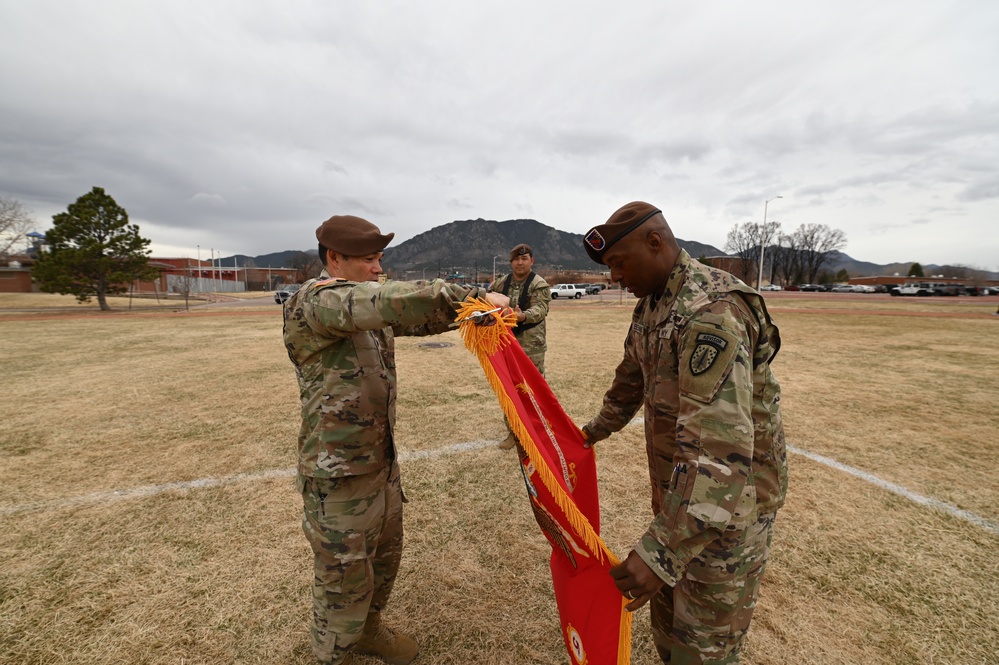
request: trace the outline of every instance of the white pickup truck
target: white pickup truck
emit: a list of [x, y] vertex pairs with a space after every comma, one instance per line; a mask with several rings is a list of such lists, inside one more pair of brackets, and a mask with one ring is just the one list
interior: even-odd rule
[[935, 289], [932, 283], [920, 282], [922, 283], [907, 283], [901, 286], [894, 288], [890, 292], [892, 296], [930, 296], [935, 295]]
[[552, 299], [556, 299], [560, 297], [567, 298], [581, 298], [585, 293], [585, 288], [580, 288], [573, 284], [558, 284], [551, 287], [551, 295]]

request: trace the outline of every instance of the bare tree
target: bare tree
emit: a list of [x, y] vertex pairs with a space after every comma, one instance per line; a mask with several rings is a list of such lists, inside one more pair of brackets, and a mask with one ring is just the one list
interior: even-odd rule
[[956, 278], [966, 280], [973, 278], [973, 269], [967, 266], [957, 264], [955, 265], [946, 265], [941, 267], [937, 273], [947, 278]]
[[796, 236], [792, 234], [780, 234], [776, 244], [770, 251], [772, 282], [775, 277], [784, 286], [801, 282], [801, 258]]
[[[770, 273], [772, 282], [773, 269], [773, 249], [772, 244], [778, 242], [781, 232], [781, 223], [776, 221], [757, 225], [758, 242], [762, 252], [761, 261], [765, 264], [769, 258], [771, 265]], [[761, 265], [757, 275], [760, 280], [764, 274], [765, 265]], [[758, 280], [757, 288], [763, 285]]]
[[185, 267], [182, 273], [176, 274], [168, 275], [168, 285], [173, 291], [182, 295], [185, 303], [185, 310], [189, 310], [189, 299], [191, 294], [198, 279], [192, 275], [191, 259], [187, 259]]
[[764, 261], [770, 258], [771, 244], [779, 238], [781, 227], [780, 222], [775, 221], [764, 224], [749, 222], [738, 224], [729, 231], [726, 242], [725, 249], [739, 258], [739, 263], [735, 275], [747, 283], [755, 283], [760, 264], [760, 251], [761, 247], [765, 248], [764, 255]]
[[759, 253], [759, 224], [752, 222], [746, 222], [735, 226], [729, 231], [724, 248], [739, 259], [738, 268], [736, 276], [749, 283], [758, 265]]
[[32, 212], [25, 207], [20, 201], [6, 196], [0, 196], [0, 260], [7, 261], [10, 255], [17, 253], [16, 249], [20, 246], [25, 246], [27, 234], [36, 229], [36, 224], [32, 216]]
[[815, 282], [823, 265], [828, 261], [831, 252], [841, 250], [846, 244], [846, 234], [841, 230], [831, 228], [823, 224], [803, 224], [794, 231], [795, 241], [798, 248], [801, 265], [801, 277], [808, 282]]
[[317, 254], [309, 252], [300, 252], [291, 257], [289, 262], [290, 266], [295, 270], [295, 283], [302, 283], [319, 275], [324, 268]]

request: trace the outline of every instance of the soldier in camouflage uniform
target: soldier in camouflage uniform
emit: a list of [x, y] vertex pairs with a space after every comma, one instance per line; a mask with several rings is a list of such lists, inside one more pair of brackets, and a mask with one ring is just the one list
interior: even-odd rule
[[[545, 370], [546, 334], [546, 320], [551, 298], [550, 287], [547, 282], [533, 271], [534, 260], [532, 248], [525, 244], [519, 244], [510, 251], [511, 274], [503, 276], [491, 283], [488, 290], [508, 296], [517, 316], [517, 325], [512, 331], [527, 356], [544, 376]], [[513, 448], [517, 440], [511, 430], [506, 439], [498, 445], [501, 449]]]
[[749, 627], [768, 554], [776, 511], [783, 505], [787, 486], [787, 463], [780, 407], [780, 388], [769, 367], [780, 345], [779, 333], [758, 293], [731, 275], [700, 263], [681, 250], [660, 211], [645, 202], [626, 205], [583, 237], [589, 257], [610, 267], [611, 277], [639, 297], [625, 345], [625, 354], [598, 415], [582, 428], [589, 446], [626, 426], [643, 404], [654, 519], [625, 560], [610, 572], [632, 611], [650, 601], [654, 640], [662, 661], [673, 665], [738, 663], [741, 642]]
[[[382, 624], [380, 613], [387, 603], [400, 563], [403, 539], [400, 473], [394, 441], [396, 378], [393, 335], [424, 335], [447, 331], [457, 305], [462, 299], [487, 296], [484, 289], [460, 287], [438, 279], [422, 287], [406, 282], [378, 283], [381, 254], [394, 234], [383, 235], [371, 222], [352, 216], [333, 216], [317, 229], [320, 255], [326, 268], [319, 278], [307, 281], [284, 305], [284, 342], [297, 374], [302, 406], [302, 425], [298, 442], [298, 484], [304, 503], [302, 527], [314, 553], [312, 647], [321, 664], [350, 663], [352, 650], [377, 656], [395, 665], [410, 663], [419, 653], [415, 640]], [[500, 294], [487, 295], [494, 305], [504, 307], [510, 302]]]

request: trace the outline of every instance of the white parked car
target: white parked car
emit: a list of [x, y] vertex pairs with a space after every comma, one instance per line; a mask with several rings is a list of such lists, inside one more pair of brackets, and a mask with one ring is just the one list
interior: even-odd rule
[[768, 284], [762, 286], [760, 290], [763, 291], [782, 291], [782, 286], [775, 284]]
[[556, 299], [560, 297], [565, 298], [581, 298], [585, 293], [585, 289], [573, 284], [558, 284], [551, 287], [551, 295], [552, 299]]

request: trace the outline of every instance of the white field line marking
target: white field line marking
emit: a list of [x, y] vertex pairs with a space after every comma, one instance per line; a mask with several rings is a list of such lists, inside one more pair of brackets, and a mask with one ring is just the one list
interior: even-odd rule
[[868, 472], [847, 465], [830, 458], [788, 445], [789, 451], [803, 456], [820, 463], [855, 476], [883, 489], [908, 499], [915, 503], [937, 509], [965, 521], [969, 522], [995, 534], [999, 535], [999, 524], [940, 500], [932, 497], [927, 497], [911, 491], [900, 485], [882, 479]]
[[[296, 469], [292, 467], [249, 474], [239, 474], [218, 478], [206, 478], [189, 481], [145, 486], [129, 489], [97, 493], [53, 501], [40, 501], [0, 508], [0, 516], [27, 512], [93, 504], [108, 503], [129, 499], [156, 495], [172, 491], [184, 491], [244, 482], [296, 476]], [[882, 479], [868, 472], [841, 463], [833, 459], [807, 451], [792, 445], [788, 445], [789, 451], [862, 479], [874, 485], [919, 504], [939, 510], [999, 535], [999, 524], [935, 498], [923, 496], [904, 487]], [[495, 445], [494, 441], [480, 440], [455, 444], [436, 449], [401, 453], [399, 457], [401, 462], [441, 457], [480, 449]], [[643, 423], [643, 419], [639, 417], [632, 420], [629, 426]]]
[[[876, 486], [908, 499], [918, 504], [937, 509], [960, 519], [976, 525], [992, 533], [999, 535], [999, 524], [935, 498], [923, 496], [897, 484], [884, 480], [870, 473], [842, 463], [834, 459], [810, 452], [792, 445], [786, 445], [789, 451], [862, 479]], [[636, 417], [628, 425], [630, 426], [644, 423], [644, 417]]]
[[[157, 495], [172, 491], [184, 491], [207, 488], [237, 483], [296, 476], [296, 467], [275, 469], [254, 473], [239, 474], [217, 478], [205, 478], [188, 481], [143, 486], [127, 489], [108, 491], [49, 501], [39, 501], [0, 508], [0, 516], [11, 515], [28, 512], [94, 504], [108, 504], [123, 500]], [[455, 444], [431, 450], [404, 452], [398, 456], [401, 462], [434, 458], [457, 454], [496, 445], [496, 441], [481, 440]]]

